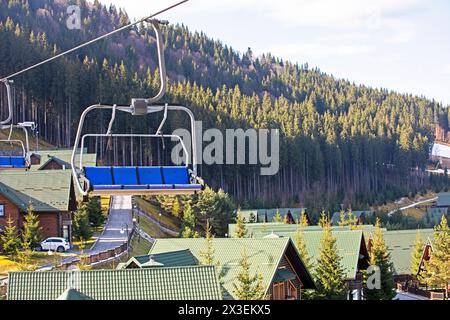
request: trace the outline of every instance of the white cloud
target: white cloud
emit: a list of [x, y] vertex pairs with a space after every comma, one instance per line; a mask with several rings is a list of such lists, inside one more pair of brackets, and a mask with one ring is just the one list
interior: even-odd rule
[[444, 75], [450, 75], [450, 64], [446, 64], [445, 66], [444, 64], [442, 71]]

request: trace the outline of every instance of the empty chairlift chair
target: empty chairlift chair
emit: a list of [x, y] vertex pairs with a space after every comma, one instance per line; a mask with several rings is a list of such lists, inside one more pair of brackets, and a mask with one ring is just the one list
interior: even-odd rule
[[[75, 185], [84, 196], [116, 195], [174, 195], [193, 194], [203, 189], [204, 183], [202, 179], [197, 176], [197, 159], [194, 114], [187, 108], [182, 106], [157, 104], [165, 94], [167, 84], [162, 37], [159, 27], [160, 22], [152, 19], [151, 23], [156, 34], [161, 84], [160, 92], [154, 97], [146, 99], [133, 99], [130, 106], [104, 105], [99, 104], [88, 107], [81, 116], [73, 150], [71, 161]], [[148, 167], [84, 167], [83, 162], [83, 153], [85, 142], [87, 137], [121, 137], [170, 138], [180, 141], [185, 155], [186, 166]], [[115, 119], [116, 112], [124, 112], [136, 116], [145, 116], [163, 111], [164, 116], [155, 134], [112, 134], [111, 129]], [[192, 164], [188, 164], [189, 154], [180, 136], [161, 133], [169, 111], [181, 111], [187, 113], [190, 118], [191, 128]], [[83, 125], [86, 117], [93, 110], [112, 110], [111, 119], [106, 134], [82, 134]], [[80, 159], [78, 169], [74, 159], [80, 149]]]

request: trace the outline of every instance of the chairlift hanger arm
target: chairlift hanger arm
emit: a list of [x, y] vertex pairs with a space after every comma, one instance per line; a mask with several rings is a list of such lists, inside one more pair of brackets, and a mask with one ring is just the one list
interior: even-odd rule
[[[146, 17], [110, 32], [73, 48], [56, 55], [50, 58], [40, 62], [8, 76], [0, 79], [0, 81], [5, 81], [9, 79], [24, 73], [52, 61], [82, 48], [99, 41], [112, 35], [132, 27], [137, 25], [143, 22], [151, 22], [153, 26], [155, 24], [159, 21], [151, 19], [155, 17], [176, 7], [190, 0], [183, 0], [179, 2], [166, 8], [161, 10], [156, 13]], [[161, 23], [165, 23], [164, 21]]]
[[0, 129], [5, 129], [5, 125], [7, 125], [12, 121], [13, 113], [12, 101], [10, 84], [13, 81], [5, 79], [1, 79], [0, 82], [1, 82], [5, 85], [7, 94], [8, 112], [8, 116], [6, 120], [4, 120], [0, 121]]

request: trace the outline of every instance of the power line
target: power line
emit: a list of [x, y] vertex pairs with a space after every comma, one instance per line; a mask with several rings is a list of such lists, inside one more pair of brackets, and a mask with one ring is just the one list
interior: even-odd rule
[[183, 0], [173, 5], [161, 10], [156, 13], [149, 16], [141, 19], [135, 22], [122, 27], [111, 32], [89, 41], [59, 54], [29, 67], [3, 78], [0, 81], [5, 81], [9, 79], [31, 70], [54, 60], [72, 52], [96, 42], [105, 38], [141, 23], [149, 20], [182, 4], [190, 0]]

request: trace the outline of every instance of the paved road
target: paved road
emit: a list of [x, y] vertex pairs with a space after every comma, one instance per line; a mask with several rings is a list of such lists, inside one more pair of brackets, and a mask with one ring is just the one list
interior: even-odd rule
[[[112, 249], [117, 247], [127, 242], [127, 234], [126, 229], [128, 228], [128, 232], [131, 232], [133, 227], [132, 216], [132, 207], [131, 196], [114, 196], [111, 200], [111, 207], [108, 219], [103, 232], [93, 246], [89, 251], [91, 254]], [[121, 231], [122, 229], [126, 231], [122, 235]]]

